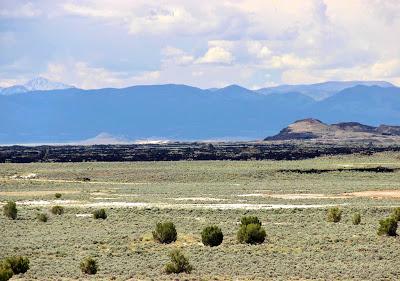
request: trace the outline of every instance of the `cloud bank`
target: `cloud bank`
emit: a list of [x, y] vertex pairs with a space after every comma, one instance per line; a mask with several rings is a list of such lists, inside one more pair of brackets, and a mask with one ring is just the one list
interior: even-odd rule
[[135, 84], [184, 83], [204, 88], [219, 87], [235, 83], [251, 88], [287, 83], [310, 83], [328, 80], [384, 80], [400, 85], [400, 0], [305, 0], [301, 1], [283, 0], [224, 0], [201, 4], [197, 1], [172, 0], [168, 1], [116, 0], [110, 1], [102, 0], [18, 1], [4, 0], [0, 7], [0, 42], [2, 50], [0, 68], [0, 86], [5, 86], [40, 75], [84, 88], [121, 87]]

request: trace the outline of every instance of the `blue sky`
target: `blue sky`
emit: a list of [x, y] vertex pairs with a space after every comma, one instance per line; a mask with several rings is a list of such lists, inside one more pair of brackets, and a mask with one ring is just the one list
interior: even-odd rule
[[33, 77], [40, 76], [84, 88], [119, 87], [140, 84], [180, 83], [206, 88], [238, 84], [252, 89], [281, 84], [313, 83], [329, 80], [386, 80], [400, 86], [400, 1], [396, 0], [242, 0], [199, 1], [85, 0], [78, 1], [68, 0], [39, 0], [33, 1], [11, 0], [0, 0], [0, 86], [4, 87], [25, 82]]

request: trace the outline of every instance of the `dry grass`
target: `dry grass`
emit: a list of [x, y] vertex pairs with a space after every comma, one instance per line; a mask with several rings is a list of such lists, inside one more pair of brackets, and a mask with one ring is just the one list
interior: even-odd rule
[[[280, 173], [281, 169], [308, 169], [319, 168], [334, 169], [337, 165], [368, 166], [397, 166], [399, 154], [387, 154], [327, 157], [302, 161], [252, 161], [240, 162], [228, 161], [133, 163], [64, 163], [0, 164], [0, 176], [6, 179], [0, 181], [0, 203], [10, 200], [19, 202], [18, 220], [5, 220], [0, 213], [0, 228], [2, 232], [0, 247], [0, 258], [15, 254], [29, 256], [32, 268], [18, 280], [86, 280], [79, 270], [79, 262], [84, 256], [93, 255], [99, 262], [99, 272], [91, 280], [336, 280], [395, 280], [400, 274], [397, 257], [400, 256], [399, 238], [378, 237], [376, 233], [378, 221], [390, 214], [394, 206], [400, 206], [399, 196], [400, 170], [392, 173], [347, 172], [316, 174]], [[236, 236], [239, 220], [242, 215], [254, 215], [260, 218], [267, 233], [267, 240], [264, 244], [251, 246], [237, 243]], [[192, 274], [166, 276], [163, 271], [170, 250], [177, 247], [182, 250], [195, 268]], [[154, 242], [151, 234], [156, 223], [161, 221], [173, 221], [178, 231], [178, 241], [167, 246]], [[211, 224], [219, 225], [224, 233], [224, 242], [215, 249], [201, 245], [201, 230]], [[50, 216], [46, 224], [36, 221], [36, 213], [47, 212], [53, 204], [66, 206], [64, 216]], [[342, 221], [335, 224], [326, 222], [326, 206], [339, 206], [343, 209]], [[93, 219], [91, 214], [94, 208], [106, 207], [108, 218], [100, 221]], [[36, 173], [37, 179], [9, 179], [10, 175]], [[362, 224], [354, 226], [351, 220], [354, 211], [362, 215]], [[80, 182], [73, 179], [89, 177], [91, 182]], [[53, 198], [56, 192], [64, 194], [60, 200]], [[305, 205], [318, 205], [312, 209], [300, 208]]]

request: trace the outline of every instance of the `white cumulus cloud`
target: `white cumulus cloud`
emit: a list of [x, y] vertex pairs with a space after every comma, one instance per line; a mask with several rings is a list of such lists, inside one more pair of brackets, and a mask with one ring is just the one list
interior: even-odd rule
[[227, 50], [221, 47], [217, 46], [216, 47], [212, 47], [208, 49], [206, 53], [201, 57], [196, 60], [196, 63], [205, 64], [230, 64], [233, 62], [234, 58], [232, 54]]

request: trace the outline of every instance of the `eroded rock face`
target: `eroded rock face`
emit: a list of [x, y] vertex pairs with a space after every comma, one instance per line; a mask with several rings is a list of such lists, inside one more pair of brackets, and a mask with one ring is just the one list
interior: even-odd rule
[[274, 136], [265, 138], [265, 140], [295, 140], [318, 139], [326, 140], [327, 139], [347, 141], [345, 140], [384, 141], [389, 137], [396, 137], [400, 142], [400, 126], [381, 125], [377, 127], [366, 125], [356, 122], [346, 122], [329, 125], [317, 119], [310, 118], [296, 121], [280, 131], [280, 133]]
[[376, 131], [384, 135], [393, 135], [400, 136], [400, 126], [396, 126], [380, 125], [377, 129], [376, 127]]
[[344, 122], [342, 123], [332, 124], [331, 127], [338, 130], [350, 131], [351, 132], [358, 132], [375, 133], [377, 128], [372, 126], [364, 125], [360, 123], [356, 122]]

